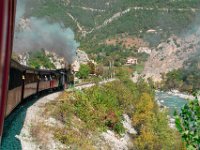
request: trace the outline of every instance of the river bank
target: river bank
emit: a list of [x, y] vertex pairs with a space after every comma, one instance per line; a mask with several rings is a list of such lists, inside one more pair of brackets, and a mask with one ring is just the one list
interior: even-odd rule
[[[174, 96], [178, 96], [178, 97], [189, 100], [195, 99], [195, 97], [193, 95], [186, 93], [181, 92], [177, 90], [169, 90], [171, 91], [166, 91], [167, 94]], [[165, 91], [155, 90], [155, 92], [165, 92]]]
[[178, 96], [178, 97], [190, 100], [194, 99], [196, 98], [192, 95], [187, 93], [183, 93], [177, 90], [173, 90], [166, 92], [171, 95]]

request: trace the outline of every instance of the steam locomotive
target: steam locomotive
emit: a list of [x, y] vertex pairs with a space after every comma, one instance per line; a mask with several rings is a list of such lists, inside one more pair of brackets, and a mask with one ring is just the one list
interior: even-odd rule
[[0, 145], [1, 141], [3, 130], [4, 121], [5, 117], [9, 115], [18, 104], [28, 97], [37, 94], [41, 93], [43, 91], [47, 90], [64, 89], [69, 82], [73, 83], [73, 77], [70, 73], [70, 69], [65, 68], [58, 70], [42, 70], [34, 69], [20, 65], [17, 61], [11, 60], [11, 56], [13, 44], [15, 18], [16, 0], [0, 0]]

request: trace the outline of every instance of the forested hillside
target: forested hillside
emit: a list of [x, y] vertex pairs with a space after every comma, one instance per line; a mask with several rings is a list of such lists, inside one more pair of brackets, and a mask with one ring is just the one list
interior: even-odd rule
[[[99, 44], [99, 40], [103, 40], [109, 37], [113, 37], [119, 34], [126, 33], [133, 36], [145, 37], [149, 35], [145, 32], [151, 29], [155, 29], [157, 34], [153, 36], [158, 39], [161, 37], [165, 37], [172, 33], [179, 33], [183, 31], [194, 21], [198, 14], [200, 10], [199, 9], [200, 3], [198, 0], [176, 1], [159, 1], [153, 0], [149, 1], [131, 0], [105, 0], [101, 1], [97, 0], [62, 0], [58, 1], [54, 0], [37, 0], [28, 5], [32, 8], [27, 11], [27, 16], [46, 17], [49, 21], [63, 23], [64, 26], [72, 28], [76, 33], [77, 38], [81, 39], [85, 45], [89, 39]], [[83, 34], [85, 37], [83, 38]]]
[[[28, 3], [25, 17], [32, 17], [45, 18], [50, 22], [60, 23], [60, 25], [64, 28], [70, 27], [75, 33], [75, 37], [80, 43], [80, 48], [90, 54], [90, 58], [104, 65], [108, 65], [111, 58], [113, 60], [115, 66], [119, 66], [124, 65], [128, 57], [132, 56], [138, 58], [138, 66], [132, 67], [134, 69], [141, 68], [138, 70], [143, 70], [144, 64], [148, 57], [148, 54], [138, 53], [138, 48], [141, 47], [146, 46], [152, 49], [160, 50], [157, 48], [160, 43], [167, 43], [168, 39], [175, 35], [181, 38], [185, 38], [188, 34], [193, 35], [198, 34], [197, 29], [199, 23], [200, 1], [196, 0], [175, 0], [171, 1], [161, 0], [152, 0], [148, 1], [144, 0], [72, 0], [35, 0]], [[193, 39], [198, 38], [199, 37], [189, 37], [186, 43], [190, 49]], [[179, 47], [180, 51], [182, 51], [182, 47], [176, 45], [177, 49]], [[115, 44], [107, 44], [112, 42], [115, 41]], [[157, 58], [158, 60], [162, 60], [164, 58]], [[169, 70], [177, 68], [168, 68]], [[162, 50], [167, 52], [167, 49]]]

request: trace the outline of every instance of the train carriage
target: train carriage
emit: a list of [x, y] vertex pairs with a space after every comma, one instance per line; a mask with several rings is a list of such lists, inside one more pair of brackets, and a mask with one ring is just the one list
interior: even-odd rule
[[54, 89], [59, 86], [59, 73], [56, 73], [55, 71], [55, 73], [51, 75], [51, 79], [50, 86], [53, 90]]
[[56, 87], [55, 85], [57, 85], [53, 83], [56, 82], [55, 77], [53, 80], [54, 73], [55, 71], [44, 70], [40, 70], [39, 75], [40, 82], [39, 83], [38, 92], [53, 88], [57, 88]]
[[32, 95], [37, 93], [38, 77], [38, 71], [30, 68], [26, 68], [24, 75], [22, 77], [24, 83], [23, 90], [23, 99], [24, 99]]
[[40, 92], [49, 90], [62, 89], [65, 87], [67, 80], [66, 73], [66, 69], [60, 70], [40, 70], [31, 68], [24, 66], [13, 60], [11, 60], [10, 76], [9, 83], [8, 100], [7, 98], [6, 112], [5, 117], [7, 117], [17, 105], [25, 99], [33, 95], [39, 94]]
[[10, 75], [9, 84], [9, 89], [7, 101], [6, 108], [6, 116], [8, 116], [15, 107], [21, 102], [22, 96], [23, 92], [22, 94], [23, 86], [23, 81], [22, 77], [23, 77], [24, 68], [18, 63], [14, 61], [11, 61]]

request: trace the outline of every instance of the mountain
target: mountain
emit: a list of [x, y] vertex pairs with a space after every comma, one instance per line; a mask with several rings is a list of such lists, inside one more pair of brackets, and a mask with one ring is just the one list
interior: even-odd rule
[[[200, 11], [200, 1], [196, 0], [187, 0], [183, 1], [175, 0], [171, 1], [157, 0], [151, 0], [149, 1], [143, 0], [67, 0], [36, 0], [26, 3], [26, 12], [24, 17], [30, 17], [45, 18], [52, 23], [59, 23], [64, 28], [71, 28], [75, 33], [75, 37], [80, 43], [80, 48], [88, 53], [90, 57], [99, 63], [106, 65], [111, 58], [115, 61], [115, 66], [119, 66], [123, 65], [128, 57], [132, 56], [138, 59], [140, 70], [144, 68], [144, 74], [150, 76], [154, 75], [152, 70], [154, 70], [156, 78], [160, 79], [160, 73], [165, 73], [171, 70], [179, 68], [183, 66], [183, 62], [188, 58], [185, 56], [192, 54], [198, 46], [198, 39], [196, 42], [189, 39], [190, 36], [197, 36], [192, 38], [198, 38], [198, 35], [195, 35], [196, 29], [200, 23], [198, 18]], [[139, 54], [137, 50], [142, 48], [146, 47], [153, 50], [153, 51], [149, 58], [147, 54]], [[175, 44], [176, 40], [180, 46]], [[195, 48], [190, 48], [193, 44]], [[133, 68], [137, 71], [137, 66]]]
[[159, 37], [170, 35], [172, 33], [179, 33], [185, 29], [193, 22], [200, 11], [199, 6], [200, 6], [200, 2], [196, 0], [186, 1], [162, 1], [152, 0], [150, 1], [138, 0], [74, 0], [36, 0], [28, 3], [28, 9], [26, 12], [26, 16], [44, 17], [53, 22], [58, 22], [62, 23], [65, 27], [69, 27], [73, 29], [76, 33], [77, 38], [83, 39], [85, 43], [84, 39], [97, 40], [101, 39], [102, 40], [106, 39], [109, 37], [113, 37], [123, 33], [127, 33], [134, 36], [140, 36], [144, 37], [148, 35], [147, 31], [150, 29], [155, 29]]

